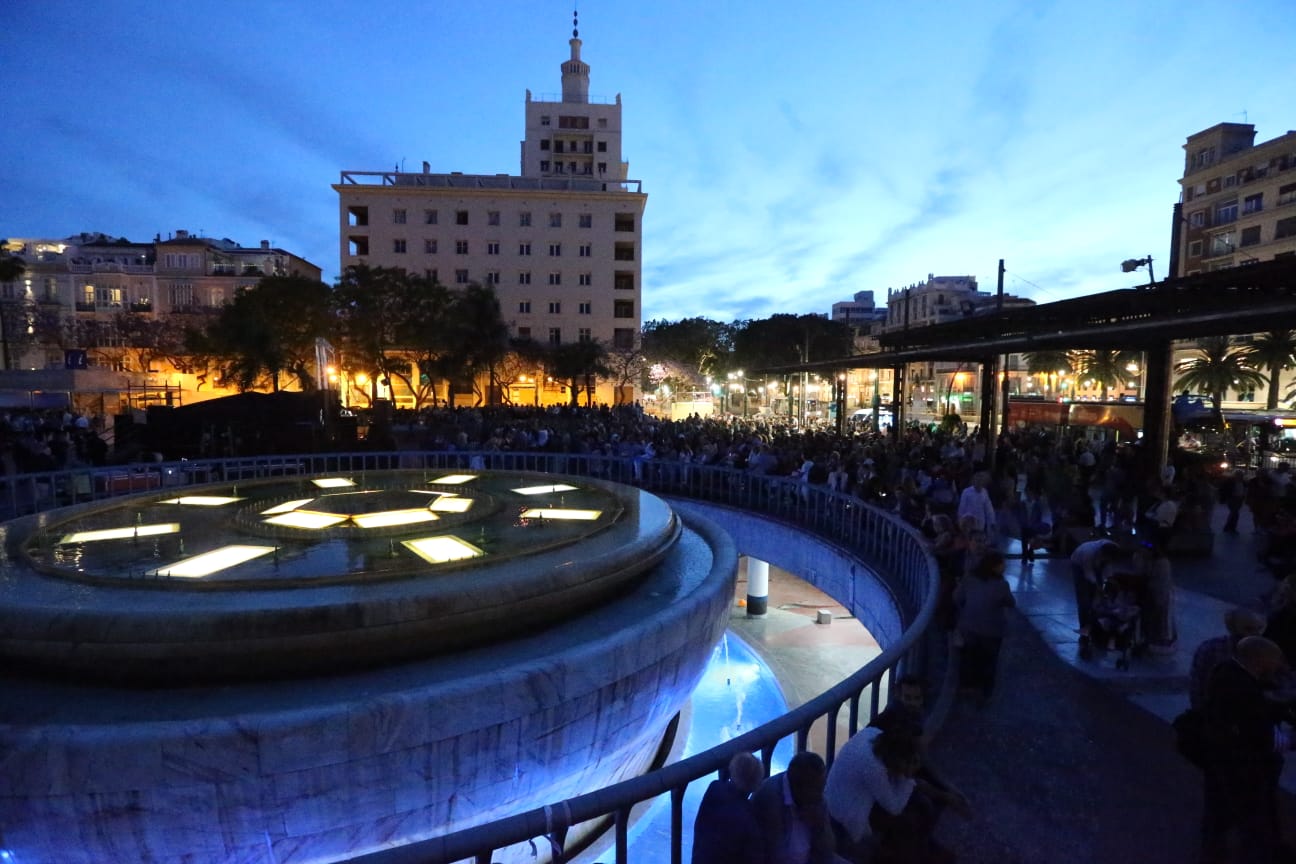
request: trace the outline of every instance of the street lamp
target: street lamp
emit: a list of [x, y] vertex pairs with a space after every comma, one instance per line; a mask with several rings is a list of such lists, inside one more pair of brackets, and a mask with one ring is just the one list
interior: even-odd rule
[[1146, 257], [1138, 259], [1128, 259], [1122, 262], [1122, 271], [1128, 273], [1133, 272], [1143, 266], [1147, 266], [1149, 273], [1149, 287], [1155, 284], [1155, 279], [1153, 271], [1153, 260], [1150, 255]]

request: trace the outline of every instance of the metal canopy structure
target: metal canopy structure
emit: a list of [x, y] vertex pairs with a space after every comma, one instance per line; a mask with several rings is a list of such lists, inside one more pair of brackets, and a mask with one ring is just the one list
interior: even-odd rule
[[1119, 290], [1030, 307], [1019, 307], [942, 324], [886, 332], [879, 337], [882, 352], [761, 370], [762, 374], [893, 367], [908, 363], [939, 360], [974, 361], [1001, 354], [1066, 349], [1134, 349], [1171, 340], [1296, 328], [1296, 258], [1288, 258], [1168, 280], [1144, 288]]

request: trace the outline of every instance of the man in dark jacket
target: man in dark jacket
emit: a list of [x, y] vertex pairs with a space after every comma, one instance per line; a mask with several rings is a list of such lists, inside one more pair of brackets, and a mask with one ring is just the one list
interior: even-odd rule
[[769, 864], [832, 864], [835, 858], [835, 842], [824, 797], [827, 769], [822, 757], [806, 750], [794, 756], [789, 763], [787, 771], [765, 780], [752, 799], [754, 808], [763, 833], [764, 856], [752, 860]]
[[728, 779], [717, 779], [708, 786], [698, 810], [694, 827], [692, 864], [747, 864], [763, 861], [762, 832], [749, 796], [762, 782], [764, 770], [760, 760], [749, 753], [743, 752], [735, 755], [728, 765]]
[[[1250, 636], [1239, 641], [1232, 658], [1218, 664], [1208, 679], [1204, 711], [1208, 744], [1204, 763], [1203, 862], [1240, 861], [1273, 864], [1281, 842], [1277, 811], [1277, 793], [1284, 752], [1291, 746], [1280, 720], [1279, 706], [1265, 694], [1288, 667], [1279, 645], [1262, 637]], [[1230, 845], [1235, 846], [1242, 858], [1230, 857]]]

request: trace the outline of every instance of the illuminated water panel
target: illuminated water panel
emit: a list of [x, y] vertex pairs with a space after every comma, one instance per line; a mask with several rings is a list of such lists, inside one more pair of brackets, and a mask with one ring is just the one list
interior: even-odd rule
[[602, 511], [597, 510], [579, 509], [545, 508], [532, 508], [524, 510], [521, 514], [521, 518], [532, 519], [542, 519], [588, 521], [596, 520], [602, 515]]
[[565, 484], [554, 484], [552, 485], [535, 486], [512, 489], [515, 493], [527, 496], [572, 491], [576, 491], [577, 487]]
[[445, 485], [459, 485], [467, 483], [477, 478], [477, 475], [461, 474], [449, 474], [433, 480], [428, 481], [434, 484]]
[[261, 511], [261, 515], [271, 515], [293, 511], [302, 506], [311, 503], [314, 499], [299, 499], [286, 502], [268, 509]]
[[66, 535], [58, 542], [62, 544], [69, 544], [93, 542], [117, 539], [130, 539], [141, 537], [162, 535], [178, 533], [181, 525], [175, 523], [138, 525], [122, 528], [108, 529], [77, 532]]
[[458, 560], [463, 560], [482, 556], [485, 552], [476, 546], [451, 535], [445, 535], [401, 542], [404, 546], [430, 563], [443, 563]]
[[190, 578], [199, 578], [228, 569], [255, 558], [275, 552], [273, 546], [236, 545], [227, 546], [181, 560], [170, 566], [150, 571], [150, 575]]
[[192, 506], [222, 506], [244, 500], [242, 497], [216, 496], [184, 496], [172, 499], [167, 499], [161, 502], [165, 504], [174, 504]]
[[354, 481], [346, 478], [318, 478], [310, 481], [319, 488], [335, 488], [352, 487], [356, 485]]

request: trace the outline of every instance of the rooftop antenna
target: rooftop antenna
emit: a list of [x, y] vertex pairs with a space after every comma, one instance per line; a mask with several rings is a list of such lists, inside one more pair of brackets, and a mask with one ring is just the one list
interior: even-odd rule
[[578, 23], [578, 10], [574, 2], [573, 17], [573, 29], [572, 34], [573, 38], [579, 38]]

